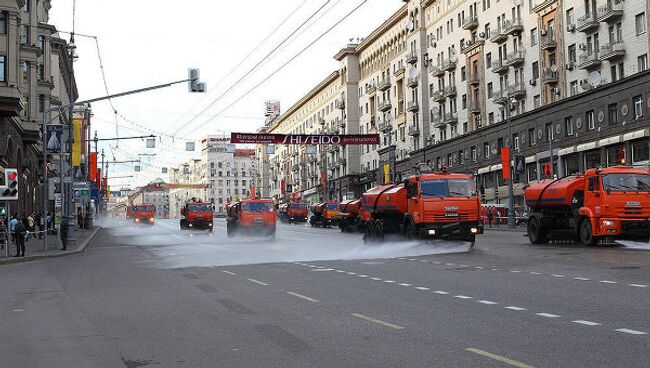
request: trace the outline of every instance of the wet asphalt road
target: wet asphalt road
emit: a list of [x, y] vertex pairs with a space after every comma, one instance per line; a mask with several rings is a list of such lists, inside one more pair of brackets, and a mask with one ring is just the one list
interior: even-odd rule
[[480, 237], [474, 252], [466, 253], [467, 244], [392, 241], [380, 246], [365, 247], [359, 234], [343, 234], [337, 229], [312, 229], [303, 225], [279, 225], [276, 239], [248, 237], [226, 238], [224, 220], [217, 220], [214, 233], [179, 231], [176, 221], [159, 221], [152, 227], [136, 227], [126, 221], [109, 221], [82, 255], [0, 267], [0, 367], [491, 367], [644, 367], [650, 359], [650, 245], [640, 245], [641, 250], [618, 247], [587, 248], [571, 245], [530, 246], [520, 232], [493, 231]]

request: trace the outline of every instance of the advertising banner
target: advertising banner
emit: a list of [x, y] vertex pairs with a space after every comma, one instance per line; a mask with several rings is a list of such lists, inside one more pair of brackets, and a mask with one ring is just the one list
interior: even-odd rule
[[49, 124], [47, 127], [47, 131], [46, 144], [47, 153], [52, 154], [56, 154], [60, 153], [61, 147], [61, 141], [63, 129], [62, 125]]
[[72, 125], [73, 131], [72, 157], [72, 166], [76, 167], [81, 166], [81, 157], [82, 137], [81, 139], [82, 134], [81, 132], [83, 120], [77, 119], [73, 119]]
[[503, 179], [506, 180], [510, 180], [511, 175], [510, 158], [510, 148], [506, 147], [502, 147], [504, 148], [501, 148], [502, 168]]
[[380, 144], [380, 139], [378, 134], [342, 135], [297, 135], [275, 134], [239, 133], [231, 133], [231, 142], [245, 144], [290, 144], [305, 145], [326, 144], [349, 145], [357, 145]]
[[95, 181], [97, 177], [96, 178], [97, 172], [97, 153], [95, 152], [91, 152], [89, 158], [89, 162], [90, 166], [89, 170], [90, 178], [91, 181]]

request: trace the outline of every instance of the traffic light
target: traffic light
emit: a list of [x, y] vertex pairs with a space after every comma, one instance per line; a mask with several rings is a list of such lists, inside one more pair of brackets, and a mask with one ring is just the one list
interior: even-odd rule
[[18, 173], [16, 169], [5, 169], [4, 176], [5, 174], [5, 185], [0, 187], [0, 200], [18, 200]]
[[203, 82], [199, 82], [200, 74], [199, 69], [191, 68], [188, 71], [189, 92], [196, 92], [201, 93], [206, 91], [206, 84]]

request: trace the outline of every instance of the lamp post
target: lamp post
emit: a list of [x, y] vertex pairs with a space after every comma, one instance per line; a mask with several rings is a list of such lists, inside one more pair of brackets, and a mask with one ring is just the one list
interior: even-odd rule
[[506, 140], [506, 146], [508, 149], [508, 155], [507, 164], [509, 167], [510, 176], [508, 180], [508, 227], [512, 229], [516, 228], [516, 222], [514, 210], [514, 193], [513, 180], [514, 176], [512, 170], [512, 132], [511, 109], [511, 98], [506, 98], [502, 105], [505, 110], [505, 112], [508, 130], [508, 137]]

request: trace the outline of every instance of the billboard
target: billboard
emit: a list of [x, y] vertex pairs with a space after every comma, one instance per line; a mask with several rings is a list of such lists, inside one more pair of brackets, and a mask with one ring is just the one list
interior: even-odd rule
[[73, 119], [72, 124], [73, 133], [72, 154], [72, 166], [77, 167], [81, 166], [82, 139], [82, 128], [83, 120], [79, 119]]
[[60, 153], [61, 149], [61, 142], [63, 130], [63, 126], [55, 124], [48, 124], [47, 127], [47, 143], [46, 145], [47, 153], [52, 154], [56, 154]]
[[239, 133], [238, 133], [231, 133], [231, 143], [254, 144], [293, 144], [304, 145], [325, 144], [348, 145], [355, 145], [380, 144], [379, 134], [338, 135], [298, 135], [276, 134]]

